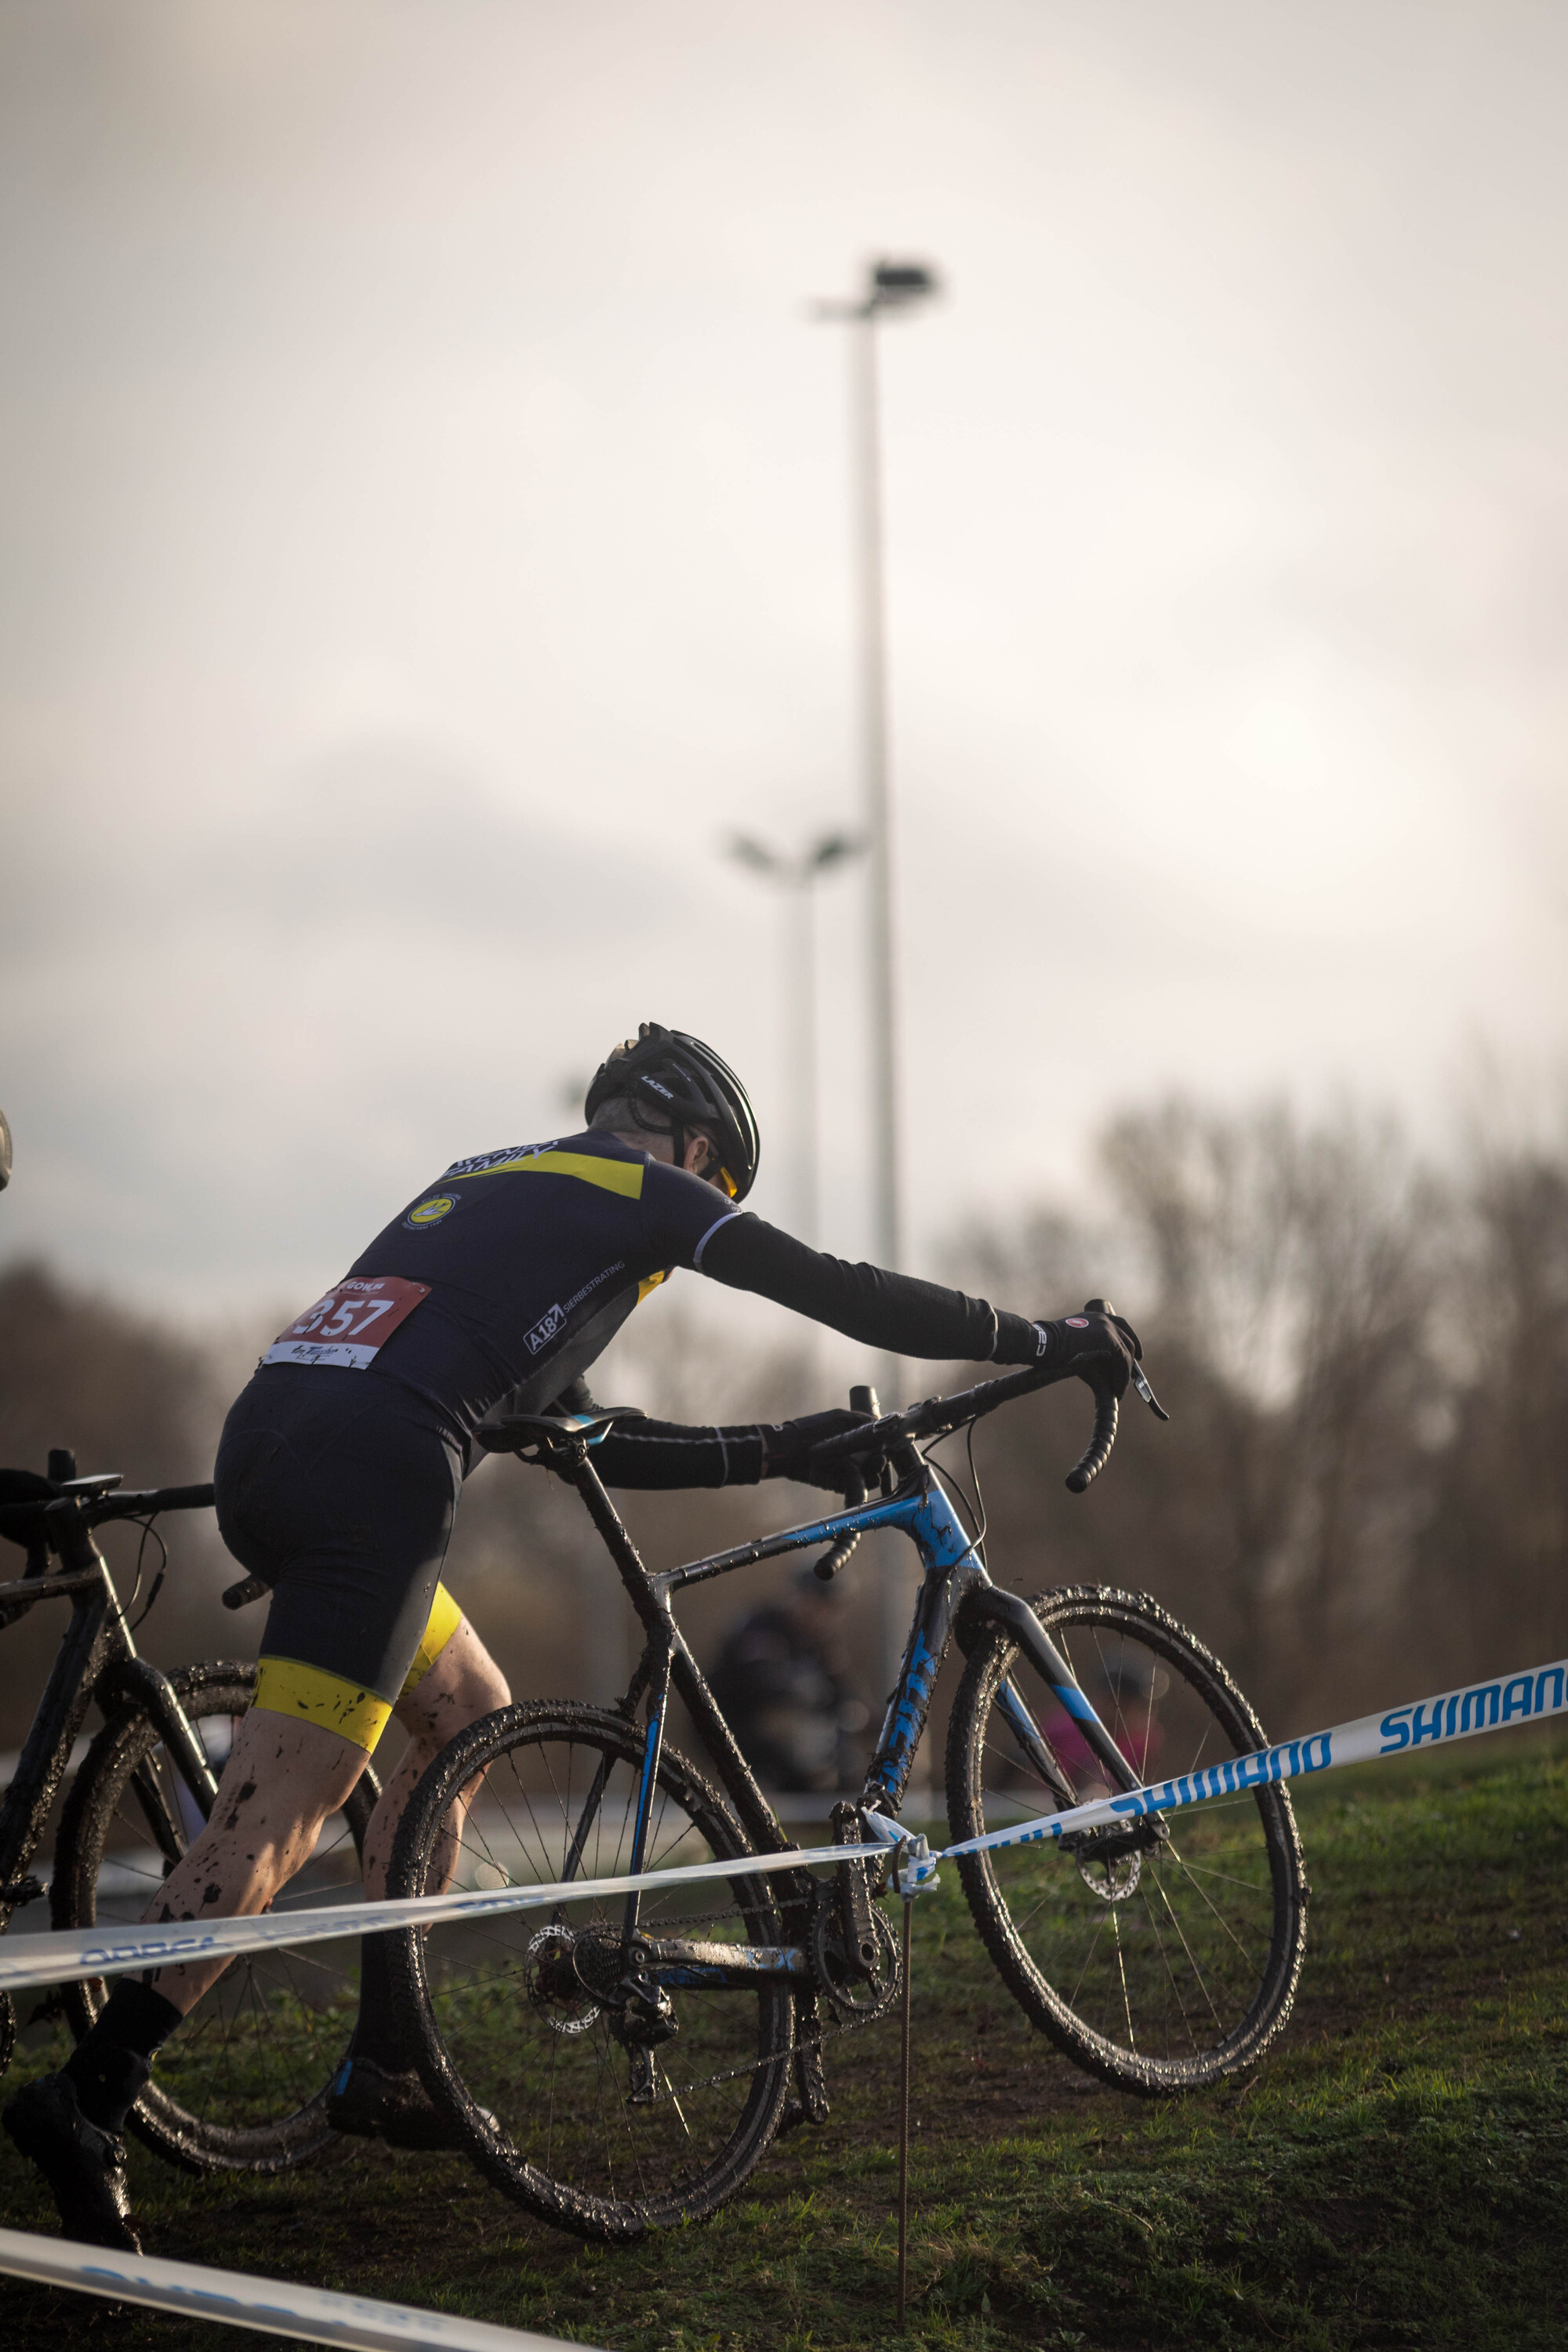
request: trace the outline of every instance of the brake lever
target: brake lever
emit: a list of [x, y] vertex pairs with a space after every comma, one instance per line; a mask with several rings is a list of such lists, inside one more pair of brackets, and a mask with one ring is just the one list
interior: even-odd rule
[[1159, 1402], [1141, 1366], [1135, 1361], [1132, 1366], [1131, 1374], [1132, 1382], [1142, 1399], [1160, 1421], [1168, 1423], [1171, 1417]]

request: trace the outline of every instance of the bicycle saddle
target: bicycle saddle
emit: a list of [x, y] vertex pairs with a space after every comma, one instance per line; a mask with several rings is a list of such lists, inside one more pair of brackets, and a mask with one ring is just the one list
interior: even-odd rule
[[474, 1434], [487, 1451], [518, 1452], [525, 1447], [537, 1446], [542, 1454], [563, 1441], [584, 1440], [591, 1444], [602, 1439], [617, 1420], [646, 1417], [642, 1408], [601, 1409], [591, 1414], [504, 1414], [479, 1425]]

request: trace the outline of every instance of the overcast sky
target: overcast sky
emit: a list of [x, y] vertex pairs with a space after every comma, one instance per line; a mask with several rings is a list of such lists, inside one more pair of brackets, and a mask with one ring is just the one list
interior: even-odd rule
[[[640, 1017], [703, 1030], [753, 1083], [768, 1147], [755, 1206], [790, 1217], [780, 908], [717, 852], [736, 824], [786, 844], [858, 817], [845, 338], [806, 314], [881, 252], [937, 264], [948, 299], [884, 336], [889, 604], [914, 1263], [966, 1212], [1082, 1188], [1096, 1120], [1161, 1088], [1392, 1098], [1430, 1124], [1478, 1045], [1515, 1070], [1558, 1066], [1568, 930], [1563, 624], [1568, 597], [1568, 15], [1511, 0], [1122, 0], [1092, 7], [1045, 0], [191, 0], [191, 5], [0, 2], [0, 1094], [17, 1137], [0, 1244], [190, 1314], [315, 1295], [398, 1205], [457, 1155], [561, 1131], [566, 1090]], [[860, 882], [824, 888], [826, 1241], [867, 1245]]]

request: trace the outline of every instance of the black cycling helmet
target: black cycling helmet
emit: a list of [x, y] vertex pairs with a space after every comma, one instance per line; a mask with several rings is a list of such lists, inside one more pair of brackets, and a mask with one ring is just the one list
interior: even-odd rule
[[601, 1103], [624, 1096], [631, 1102], [637, 1125], [648, 1132], [671, 1133], [678, 1164], [684, 1159], [687, 1128], [700, 1127], [710, 1132], [718, 1149], [721, 1171], [732, 1199], [744, 1199], [754, 1182], [761, 1150], [755, 1117], [743, 1087], [727, 1064], [700, 1038], [651, 1023], [643, 1023], [637, 1036], [614, 1048], [595, 1074], [585, 1097], [584, 1114], [591, 1123]]

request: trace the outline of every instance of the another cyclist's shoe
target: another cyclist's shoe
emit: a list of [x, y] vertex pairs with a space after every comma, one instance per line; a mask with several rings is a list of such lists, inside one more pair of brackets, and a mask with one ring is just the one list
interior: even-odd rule
[[32, 2082], [4, 2108], [4, 2126], [22, 2155], [37, 2165], [48, 2181], [67, 2239], [138, 2254], [142, 2249], [131, 2215], [125, 2173], [124, 2139], [92, 2124], [82, 2112], [75, 2083], [64, 2073], [50, 2073]]
[[413, 2069], [394, 2073], [369, 2058], [350, 2054], [330, 2088], [325, 2116], [331, 2127], [342, 2133], [378, 2138], [398, 2148], [425, 2151], [461, 2147], [463, 2140], [431, 2101], [418, 2074]]

